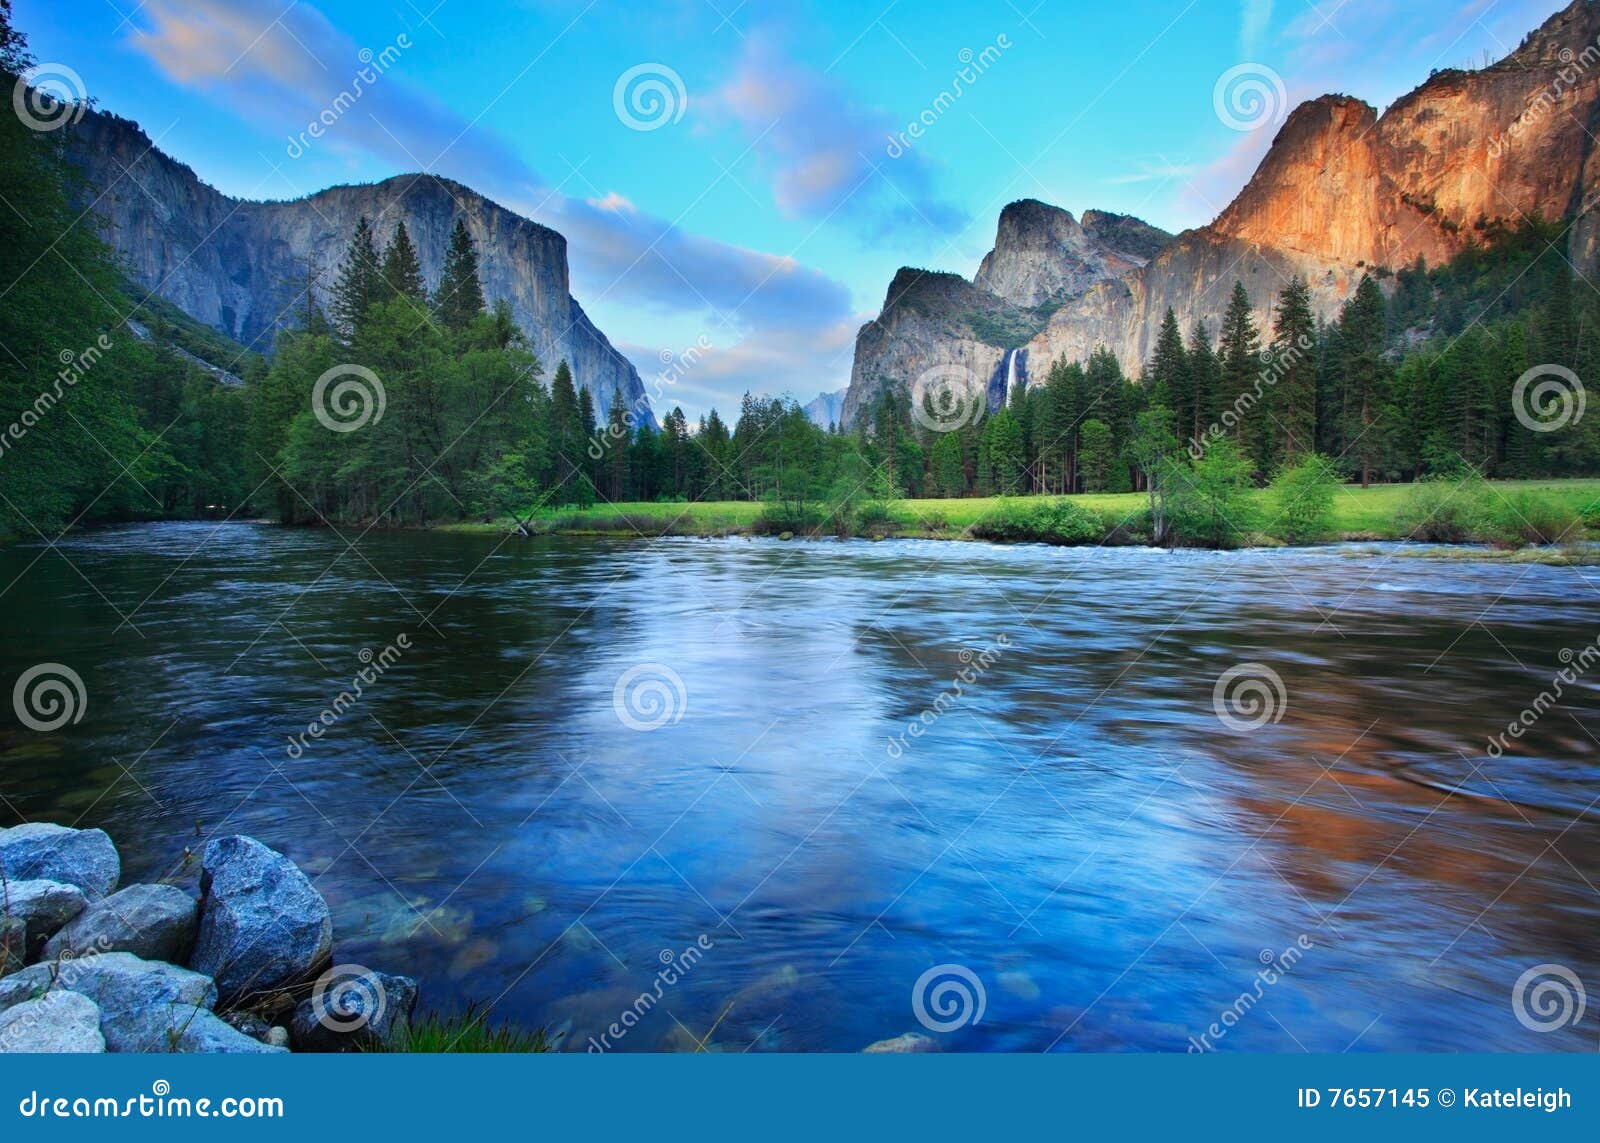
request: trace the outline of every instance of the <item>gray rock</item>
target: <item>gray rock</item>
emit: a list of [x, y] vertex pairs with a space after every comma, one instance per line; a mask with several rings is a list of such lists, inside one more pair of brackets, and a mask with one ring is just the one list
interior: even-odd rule
[[44, 969], [55, 986], [84, 994], [101, 1006], [101, 1028], [110, 1052], [163, 1052], [177, 1050], [185, 1030], [199, 1014], [214, 1006], [217, 994], [212, 980], [204, 975], [164, 963], [144, 960], [126, 952], [110, 952], [57, 963], [47, 962], [33, 966], [18, 976], [28, 976]]
[[192, 1014], [179, 1025], [174, 1036], [168, 1041], [176, 1044], [174, 1050], [183, 1053], [270, 1054], [285, 1052], [284, 1048], [266, 1044], [240, 1031], [211, 1012], [202, 1010]]
[[26, 949], [30, 957], [36, 954], [49, 937], [82, 912], [88, 903], [83, 891], [75, 885], [43, 879], [8, 881], [0, 895], [0, 910], [23, 921], [26, 929]]
[[8, 975], [0, 976], [0, 1014], [18, 1004], [38, 998], [54, 986], [53, 966], [46, 964], [38, 964], [14, 971]]
[[[378, 183], [332, 187], [308, 199], [245, 204], [205, 185], [189, 167], [168, 156], [134, 123], [90, 109], [65, 137], [73, 159], [83, 167], [94, 209], [106, 219], [105, 239], [119, 251], [133, 279], [197, 318], [248, 344], [267, 349], [296, 303], [295, 289], [310, 265], [331, 274], [344, 257], [345, 238], [362, 215], [377, 221], [380, 242], [388, 242], [396, 226], [404, 223], [415, 245], [425, 280], [436, 286], [455, 221], [463, 220], [480, 252], [480, 276], [486, 296], [507, 302], [542, 362], [568, 361], [577, 383], [590, 392], [603, 425], [615, 390], [654, 425], [646, 387], [636, 368], [609, 341], [570, 294], [566, 238], [454, 181], [410, 174]], [[147, 190], [135, 195], [102, 193], [125, 177]], [[327, 306], [328, 285], [316, 284], [317, 302]]]
[[221, 996], [232, 1002], [252, 994], [271, 992], [310, 978], [329, 960], [332, 946], [332, 921], [326, 901], [294, 863], [250, 837], [234, 836], [210, 842], [203, 853], [199, 926], [190, 967], [215, 978]]
[[70, 921], [44, 945], [43, 956], [49, 960], [71, 952], [79, 953], [124, 951], [144, 959], [180, 963], [187, 959], [194, 942], [197, 923], [197, 903], [182, 890], [170, 885], [141, 884], [127, 887], [93, 904]]
[[120, 878], [120, 859], [108, 835], [103, 830], [76, 830], [49, 823], [29, 823], [0, 831], [0, 869], [12, 881], [43, 879], [76, 885], [91, 900], [106, 896], [114, 890]]
[[921, 1033], [907, 1032], [898, 1037], [875, 1042], [862, 1050], [864, 1054], [915, 1054], [935, 1052], [939, 1051], [938, 1043], [930, 1037]]
[[296, 1050], [311, 1052], [340, 1052], [397, 1046], [409, 1025], [419, 997], [418, 983], [410, 977], [388, 975], [353, 965], [335, 967], [318, 980], [311, 997], [297, 1005], [289, 1026], [290, 1040]]
[[268, 1030], [266, 1042], [270, 1046], [288, 1049], [291, 1041], [289, 1030], [281, 1026], [274, 1026]]
[[0, 1014], [0, 1053], [104, 1053], [106, 1042], [100, 1028], [101, 1012], [94, 1002], [81, 994], [69, 991], [51, 991], [39, 998], [13, 1006]]

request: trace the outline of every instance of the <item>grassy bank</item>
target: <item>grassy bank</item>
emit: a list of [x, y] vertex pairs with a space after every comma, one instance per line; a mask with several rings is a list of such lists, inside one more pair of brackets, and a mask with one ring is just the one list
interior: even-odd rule
[[[1340, 486], [1333, 498], [1324, 540], [1415, 540], [1433, 542], [1481, 542], [1507, 549], [1562, 540], [1569, 542], [1600, 538], [1600, 478], [1420, 485]], [[896, 500], [882, 514], [847, 530], [856, 535], [949, 539], [1037, 540], [1062, 544], [1148, 541], [1148, 499], [1142, 492], [1051, 497]], [[528, 521], [539, 534], [638, 536], [723, 536], [783, 532], [834, 534], [836, 530], [785, 523], [760, 503], [725, 501], [684, 503], [633, 503], [539, 510]], [[1256, 522], [1249, 538], [1256, 544], [1279, 544], [1274, 525], [1280, 514], [1270, 489], [1250, 493], [1249, 508]], [[459, 530], [502, 531], [512, 523], [505, 520], [491, 524], [457, 525]]]

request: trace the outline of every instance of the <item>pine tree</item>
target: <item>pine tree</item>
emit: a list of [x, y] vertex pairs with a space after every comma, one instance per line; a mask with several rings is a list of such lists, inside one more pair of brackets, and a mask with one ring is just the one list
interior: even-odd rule
[[1193, 328], [1187, 354], [1194, 397], [1192, 426], [1177, 426], [1181, 436], [1187, 427], [1192, 441], [1199, 441], [1211, 425], [1218, 423], [1220, 413], [1219, 392], [1221, 384], [1221, 365], [1204, 324], [1197, 321]]
[[1081, 365], [1058, 360], [1051, 368], [1046, 384], [1048, 402], [1041, 446], [1041, 462], [1047, 474], [1054, 474], [1054, 490], [1064, 494], [1076, 491], [1076, 452], [1081, 389], [1084, 376]]
[[1002, 407], [987, 423], [985, 434], [988, 458], [992, 473], [992, 486], [998, 495], [1015, 495], [1025, 490], [1023, 486], [1025, 457], [1020, 426], [1007, 408]]
[[605, 461], [608, 480], [608, 498], [614, 502], [622, 502], [628, 492], [632, 441], [629, 427], [626, 420], [626, 403], [618, 386], [613, 392], [610, 404], [606, 437], [608, 443]]
[[1370, 274], [1364, 276], [1355, 294], [1342, 308], [1340, 324], [1344, 372], [1348, 392], [1346, 403], [1348, 452], [1358, 464], [1363, 488], [1369, 487], [1377, 464], [1384, 451], [1384, 441], [1379, 421], [1386, 395], [1387, 365], [1383, 357], [1386, 339], [1385, 302], [1375, 279]]
[[332, 294], [331, 309], [334, 322], [347, 338], [353, 337], [372, 305], [383, 299], [386, 294], [373, 232], [368, 219], [364, 216], [359, 219], [349, 244]]
[[562, 358], [552, 379], [551, 394], [551, 422], [552, 438], [556, 453], [556, 478], [561, 491], [560, 496], [569, 496], [574, 490], [568, 486], [578, 475], [586, 444], [582, 435], [581, 416], [575, 383], [568, 362]]
[[600, 439], [593, 398], [588, 388], [579, 388], [577, 392], [578, 411], [579, 444], [580, 456], [577, 461], [582, 471], [581, 480], [588, 485], [598, 487], [600, 480], [599, 462], [590, 452]]
[[452, 232], [434, 303], [435, 312], [446, 327], [458, 331], [464, 329], [485, 310], [485, 300], [479, 277], [478, 259], [475, 246], [462, 219], [458, 218]]
[[962, 453], [962, 442], [959, 432], [944, 433], [936, 440], [931, 451], [932, 472], [935, 489], [939, 496], [953, 498], [964, 496], [966, 489], [966, 476]]
[[385, 252], [382, 264], [382, 276], [390, 298], [399, 297], [421, 302], [427, 297], [418, 255], [403, 221], [397, 225], [394, 236]]
[[728, 499], [748, 494], [735, 486], [729, 475], [728, 454], [731, 438], [726, 425], [716, 410], [712, 409], [703, 420], [704, 426], [697, 435], [697, 441], [707, 461], [705, 498], [711, 500]]
[[1175, 314], [1169, 306], [1164, 317], [1147, 374], [1149, 405], [1164, 407], [1175, 411], [1179, 424], [1187, 425], [1193, 418], [1192, 382], [1187, 355]]
[[1221, 412], [1224, 418], [1232, 420], [1232, 434], [1237, 442], [1245, 439], [1244, 424], [1259, 412], [1245, 409], [1253, 398], [1256, 379], [1260, 371], [1259, 352], [1259, 336], [1248, 295], [1241, 282], [1236, 281], [1225, 314], [1218, 349], [1221, 365]]
[[1271, 367], [1277, 378], [1269, 405], [1271, 418], [1261, 418], [1262, 424], [1272, 429], [1272, 446], [1257, 455], [1258, 472], [1265, 475], [1280, 465], [1292, 465], [1305, 455], [1316, 450], [1316, 323], [1312, 312], [1309, 286], [1303, 278], [1295, 277], [1280, 294], [1275, 309]]
[[1084, 492], [1101, 492], [1109, 488], [1111, 471], [1114, 458], [1114, 446], [1110, 427], [1098, 418], [1089, 418], [1080, 427], [1079, 463], [1082, 470]]

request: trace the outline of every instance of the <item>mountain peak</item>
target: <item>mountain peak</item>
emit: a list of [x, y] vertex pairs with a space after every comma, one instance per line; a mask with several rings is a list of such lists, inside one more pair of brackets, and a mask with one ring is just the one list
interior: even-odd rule
[[981, 264], [973, 285], [1018, 307], [1029, 308], [1055, 304], [1080, 295], [1097, 281], [1118, 277], [1141, 267], [1171, 236], [1129, 216], [1089, 210], [1081, 223], [1069, 211], [1031, 198], [1010, 203], [1000, 214], [994, 248]]

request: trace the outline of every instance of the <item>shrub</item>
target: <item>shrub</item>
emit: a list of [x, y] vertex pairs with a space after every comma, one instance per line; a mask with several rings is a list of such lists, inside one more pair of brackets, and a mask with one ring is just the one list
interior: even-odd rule
[[894, 516], [886, 502], [874, 500], [861, 503], [854, 510], [852, 523], [855, 530], [862, 533], [881, 532], [891, 530], [898, 526], [899, 522]]
[[1335, 464], [1319, 454], [1313, 454], [1294, 466], [1282, 470], [1272, 482], [1271, 495], [1274, 512], [1273, 534], [1287, 542], [1297, 544], [1312, 543], [1327, 537], [1332, 531], [1334, 500], [1341, 483]]
[[799, 512], [782, 504], [768, 503], [751, 524], [751, 531], [759, 535], [780, 535], [784, 533], [813, 534], [821, 530], [826, 522], [820, 509], [807, 509]]
[[1060, 545], [1076, 545], [1097, 543], [1105, 539], [1106, 529], [1098, 515], [1068, 500], [1043, 500], [1033, 502], [1003, 499], [996, 508], [973, 525], [970, 531], [975, 538], [1005, 542], [1039, 542]]
[[1399, 513], [1399, 524], [1404, 538], [1423, 542], [1452, 543], [1468, 542], [1483, 534], [1487, 514], [1486, 503], [1487, 491], [1481, 476], [1471, 473], [1467, 475], [1445, 475], [1419, 480], [1408, 489]]
[[1229, 548], [1241, 545], [1248, 540], [1255, 523], [1250, 462], [1244, 459], [1231, 440], [1221, 439], [1212, 443], [1203, 456], [1184, 471], [1174, 473], [1170, 479], [1169, 506], [1171, 533], [1176, 542], [1210, 548]]
[[1546, 494], [1525, 491], [1508, 495], [1489, 493], [1484, 500], [1482, 532], [1493, 542], [1510, 546], [1529, 544], [1548, 545], [1557, 543], [1576, 535], [1581, 517], [1572, 507]]
[[1150, 508], [1142, 507], [1131, 513], [1107, 509], [1099, 512], [1101, 526], [1107, 545], [1148, 545], [1154, 543], [1153, 528], [1153, 516]]

